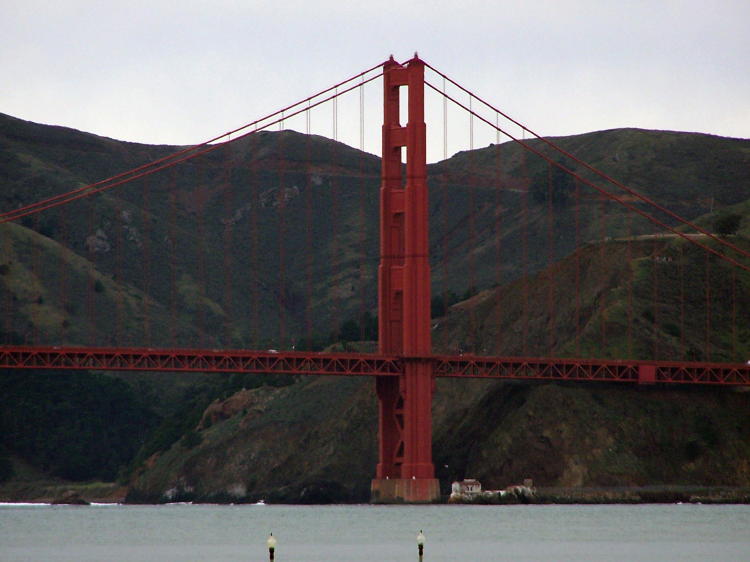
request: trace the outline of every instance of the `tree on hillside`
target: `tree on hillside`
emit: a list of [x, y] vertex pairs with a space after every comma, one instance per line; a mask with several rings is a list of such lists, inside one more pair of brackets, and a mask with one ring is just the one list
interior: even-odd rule
[[713, 225], [715, 233], [721, 236], [727, 236], [736, 234], [740, 226], [742, 219], [742, 215], [735, 213], [732, 213], [723, 215], [715, 219]]
[[363, 341], [375, 341], [378, 337], [378, 322], [377, 317], [372, 315], [368, 310], [360, 315], [359, 320], [355, 319], [350, 319], [346, 321], [341, 325], [338, 336], [338, 340], [342, 342]]
[[[110, 480], [116, 477], [120, 469], [130, 463], [144, 439], [156, 424], [157, 418], [124, 381], [103, 375], [80, 371], [63, 372], [45, 371], [21, 372], [3, 369], [0, 373], [0, 448], [18, 455], [37, 467], [54, 475], [73, 480], [101, 479]], [[0, 461], [0, 473], [7, 472], [7, 464]]]
[[[546, 168], [535, 176], [531, 188], [531, 192], [534, 202], [541, 204], [545, 203], [551, 199], [552, 204], [559, 207], [566, 205], [570, 198], [570, 194], [575, 190], [575, 183], [573, 177], [557, 166], [552, 166], [552, 169]], [[558, 161], [559, 164], [565, 165], [564, 161]]]
[[433, 296], [431, 300], [431, 317], [436, 318], [444, 316], [447, 312], [449, 307], [456, 303], [460, 300], [457, 294], [452, 289]]

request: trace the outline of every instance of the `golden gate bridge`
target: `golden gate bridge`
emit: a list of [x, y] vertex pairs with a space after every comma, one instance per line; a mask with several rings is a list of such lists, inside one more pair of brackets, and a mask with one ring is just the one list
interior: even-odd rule
[[[747, 249], [685, 218], [585, 162], [550, 139], [537, 134], [416, 56], [401, 64], [392, 58], [299, 102], [198, 145], [183, 148], [107, 178], [1, 213], [0, 223], [39, 218], [38, 214], [158, 176], [175, 177], [177, 167], [192, 164], [224, 150], [227, 156], [224, 167], [219, 169], [224, 186], [232, 183], [234, 147], [298, 116], [306, 120], [306, 136], [310, 136], [310, 113], [325, 104], [332, 104], [334, 138], [337, 130], [337, 101], [351, 92], [360, 92], [360, 149], [364, 143], [364, 85], [381, 79], [383, 91], [382, 153], [380, 164], [380, 226], [377, 303], [378, 353], [321, 352], [289, 348], [285, 336], [288, 326], [283, 280], [293, 265], [283, 241], [294, 226], [283, 211], [288, 202], [283, 188], [274, 196], [278, 217], [279, 320], [278, 329], [280, 345], [256, 350], [209, 346], [150, 346], [148, 312], [143, 312], [143, 345], [84, 345], [69, 341], [64, 332], [42, 334], [37, 330], [25, 339], [0, 345], [0, 367], [10, 369], [77, 369], [225, 373], [268, 373], [375, 377], [379, 414], [379, 459], [372, 485], [373, 500], [427, 502], [440, 496], [432, 460], [432, 399], [436, 377], [613, 382], [641, 384], [750, 386], [750, 366], [736, 356], [734, 362], [711, 361], [711, 283], [708, 273], [702, 293], [706, 307], [704, 360], [663, 360], [659, 356], [617, 359], [560, 357], [558, 353], [537, 357], [482, 356], [475, 353], [434, 354], [432, 342], [431, 279], [425, 90], [470, 116], [470, 149], [474, 148], [473, 127], [479, 123], [516, 144], [524, 156], [542, 161], [547, 177], [548, 242], [554, 246], [552, 191], [552, 174], [564, 174], [574, 183], [577, 197], [584, 186], [601, 202], [617, 205], [652, 226], [652, 232], [665, 233], [707, 256], [734, 271], [749, 271]], [[312, 330], [312, 234], [311, 201], [307, 199], [302, 228], [307, 232], [301, 265], [307, 278], [304, 315], [308, 333]], [[232, 255], [225, 251], [222, 271], [207, 271], [206, 257], [199, 254], [197, 266], [205, 294], [206, 279], [213, 274], [223, 276], [223, 308], [232, 310]], [[94, 317], [98, 278], [91, 272], [86, 289], [89, 314]], [[554, 295], [545, 303], [530, 303], [524, 292], [524, 321], [540, 306], [553, 316]], [[181, 288], [174, 274], [169, 280], [172, 318], [180, 313], [174, 293]], [[469, 175], [468, 183], [512, 184], [509, 177], [489, 178]], [[471, 210], [467, 222], [469, 247], [477, 243], [477, 226]], [[331, 193], [331, 228], [335, 230], [340, 219], [335, 206], [339, 193]], [[14, 303], [3, 303], [7, 334], [11, 332]], [[251, 254], [256, 262], [269, 251], [251, 238]], [[528, 273], [527, 223], [521, 241], [524, 273]], [[241, 214], [230, 195], [223, 200], [228, 216]], [[733, 334], [737, 328], [736, 279], [732, 285]], [[122, 332], [123, 301], [113, 315], [116, 332]], [[529, 188], [528, 177], [519, 182], [525, 212]], [[116, 257], [110, 266], [121, 276], [126, 257]], [[225, 250], [235, 244], [231, 228], [223, 230]], [[277, 163], [279, 183], [283, 182], [286, 163], [281, 155]], [[60, 301], [71, 289], [63, 276], [60, 280]], [[259, 301], [257, 277], [251, 280], [255, 308]], [[180, 230], [173, 227], [166, 243], [173, 243]], [[198, 237], [205, 236], [205, 226], [198, 217]], [[654, 280], [654, 310], [658, 310], [657, 284]], [[302, 164], [308, 183], [314, 171]], [[552, 263], [557, 253], [550, 248], [547, 262]], [[443, 131], [447, 137], [447, 113], [444, 109]], [[253, 230], [257, 233], [259, 218], [253, 214]], [[678, 323], [684, 332], [684, 306]], [[443, 248], [443, 260], [453, 250]], [[518, 128], [522, 134], [512, 134], [510, 127]], [[153, 267], [144, 261], [143, 272]], [[172, 333], [175, 345], [180, 336]]]

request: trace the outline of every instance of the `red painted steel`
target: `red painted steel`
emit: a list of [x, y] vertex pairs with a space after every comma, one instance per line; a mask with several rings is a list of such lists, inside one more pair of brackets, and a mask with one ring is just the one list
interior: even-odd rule
[[[403, 267], [404, 198], [402, 182], [401, 145], [397, 140], [405, 138], [399, 117], [400, 103], [399, 86], [405, 83], [404, 76], [406, 70], [391, 57], [383, 66], [384, 98], [384, 122], [382, 128], [382, 150], [380, 204], [380, 262], [378, 270], [378, 301], [379, 353], [399, 355], [404, 350], [400, 335], [403, 330], [402, 313], [403, 303], [401, 271]], [[379, 417], [378, 432], [379, 461], [376, 470], [376, 478], [381, 479], [399, 478], [403, 455], [402, 437], [403, 417], [400, 380], [387, 377], [377, 377], [376, 384]]]
[[237, 350], [156, 349], [140, 348], [113, 348], [6, 346], [0, 348], [0, 368], [128, 370], [180, 372], [274, 373], [304, 375], [345, 375], [349, 376], [374, 375], [385, 378], [395, 378], [403, 373], [403, 365], [397, 358], [374, 355], [332, 353], [285, 352]]
[[[384, 120], [382, 134], [381, 217], [379, 283], [379, 350], [381, 354], [396, 354], [406, 357], [403, 374], [398, 381], [379, 378], [376, 384], [379, 408], [379, 459], [375, 479], [434, 479], [432, 456], [431, 408], [433, 389], [430, 319], [430, 284], [426, 158], [426, 126], [424, 120], [424, 63], [416, 56], [404, 66], [391, 59], [384, 64]], [[402, 127], [400, 119], [400, 87], [406, 87], [408, 92], [408, 124]], [[401, 153], [406, 146], [406, 178], [403, 174]], [[413, 497], [401, 499], [427, 501], [432, 498]]]
[[[408, 363], [416, 360], [392, 355], [258, 351], [246, 350], [224, 350], [11, 346], [0, 346], [0, 369], [41, 369], [64, 370], [82, 369], [175, 372], [274, 373], [299, 375], [375, 376], [380, 380], [394, 381], [393, 405], [394, 417], [401, 417], [404, 411], [399, 399], [404, 389], [399, 383]], [[461, 356], [430, 356], [415, 359], [431, 363], [435, 377], [474, 378], [489, 378], [513, 380], [590, 382], [594, 381], [644, 384], [750, 386], [750, 365], [746, 364], [655, 361], [628, 361], [548, 358], [486, 357], [465, 355]]]
[[750, 365], [746, 364], [655, 361], [633, 361], [548, 358], [524, 358], [461, 356], [434, 356], [434, 374], [438, 377], [479, 378], [490, 378], [520, 380], [592, 381], [649, 384], [659, 383], [674, 384], [741, 386], [750, 386]]

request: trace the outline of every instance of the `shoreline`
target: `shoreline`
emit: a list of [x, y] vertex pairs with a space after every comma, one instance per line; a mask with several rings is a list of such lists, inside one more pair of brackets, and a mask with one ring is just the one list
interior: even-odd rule
[[0, 487], [0, 504], [75, 504], [75, 498], [79, 498], [90, 504], [124, 504], [127, 491], [127, 487], [117, 483], [105, 482], [70, 482], [45, 480], [37, 481], [24, 481], [8, 481]]
[[[750, 487], [670, 485], [650, 485], [652, 486], [592, 487], [569, 488], [565, 487], [536, 487], [531, 496], [521, 497], [512, 495], [499, 497], [481, 493], [451, 501], [445, 496], [433, 505], [502, 505], [523, 504], [558, 505], [573, 504], [673, 504], [682, 503], [705, 504], [750, 504]], [[127, 488], [117, 483], [90, 482], [86, 483], [38, 482], [28, 482], [0, 485], [0, 504], [39, 505], [68, 504], [60, 499], [71, 494], [90, 504], [156, 505], [165, 505], [170, 502], [126, 502]], [[189, 503], [222, 505], [255, 504], [257, 500], [249, 498], [245, 501], [223, 502], [194, 500]], [[294, 503], [268, 502], [269, 505], [295, 505]]]
[[750, 504], [750, 487], [713, 486], [658, 485], [651, 486], [615, 487], [586, 487], [576, 488], [554, 487], [537, 487], [529, 497], [506, 496], [499, 498], [479, 495], [454, 503], [474, 505], [524, 504], [546, 504], [550, 505], [585, 504], [591, 505], [606, 504], [676, 504], [680, 503], [707, 504]]

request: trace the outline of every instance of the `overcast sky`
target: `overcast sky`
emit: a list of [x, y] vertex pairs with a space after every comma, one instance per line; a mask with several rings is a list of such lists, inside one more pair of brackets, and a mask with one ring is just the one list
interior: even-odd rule
[[[0, 112], [36, 122], [63, 125], [119, 139], [151, 143], [190, 144], [201, 142], [385, 60], [391, 54], [404, 61], [415, 53], [543, 135], [563, 135], [620, 127], [696, 131], [743, 138], [750, 137], [750, 4], [749, 0], [681, 1], [500, 1], [328, 1], [194, 0], [164, 1], [0, 0]], [[380, 93], [373, 87], [365, 92], [369, 116], [379, 111]], [[338, 127], [347, 129], [350, 118]]]

